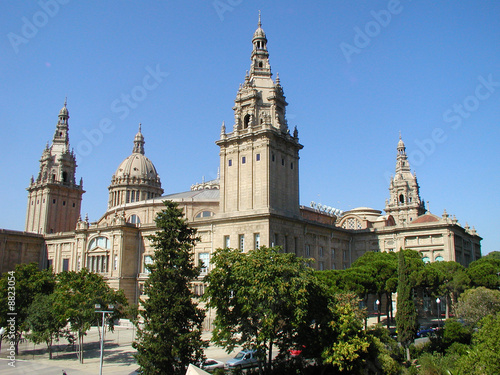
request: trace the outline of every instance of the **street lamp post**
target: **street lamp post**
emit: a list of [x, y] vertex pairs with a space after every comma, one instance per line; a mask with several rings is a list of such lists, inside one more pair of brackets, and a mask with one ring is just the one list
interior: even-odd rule
[[440, 303], [441, 301], [439, 297], [436, 300], [437, 305], [438, 321], [438, 329], [440, 329], [441, 314], [440, 309]]
[[104, 342], [104, 336], [105, 328], [104, 330], [105, 324], [105, 317], [106, 313], [110, 314], [114, 312], [113, 311], [114, 306], [110, 305], [108, 306], [109, 310], [99, 310], [101, 309], [101, 305], [99, 304], [95, 304], [95, 312], [98, 313], [102, 313], [102, 331], [101, 335], [100, 352], [100, 362], [99, 375], [102, 375], [103, 362]]
[[377, 299], [375, 303], [376, 303], [377, 320], [377, 323], [380, 323], [380, 318], [379, 307], [380, 301]]

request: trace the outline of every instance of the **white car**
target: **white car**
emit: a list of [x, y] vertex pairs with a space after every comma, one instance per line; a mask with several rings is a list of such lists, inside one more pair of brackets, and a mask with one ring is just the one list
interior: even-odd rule
[[226, 362], [225, 369], [243, 368], [254, 367], [259, 364], [259, 360], [257, 356], [257, 352], [254, 350], [243, 350], [237, 354], [234, 358]]
[[224, 368], [224, 362], [219, 361], [214, 359], [208, 358], [207, 357], [199, 366], [200, 368], [204, 370], [210, 371], [214, 370], [218, 368]]

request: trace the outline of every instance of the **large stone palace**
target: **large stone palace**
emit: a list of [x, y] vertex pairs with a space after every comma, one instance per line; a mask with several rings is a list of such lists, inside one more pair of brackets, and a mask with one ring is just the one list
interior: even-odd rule
[[80, 207], [84, 192], [81, 180], [77, 183], [75, 155], [69, 150], [69, 113], [66, 103], [60, 111], [52, 143], [43, 150], [38, 177], [32, 178], [28, 188], [28, 201], [25, 232], [0, 229], [0, 267], [2, 272], [12, 269], [15, 264], [34, 261], [45, 267], [51, 266], [56, 273], [85, 267], [104, 276], [112, 287], [123, 289], [130, 302], [137, 303], [148, 275], [145, 265], [152, 261], [153, 249], [147, 237], [156, 231], [154, 219], [166, 199], [178, 202], [191, 226], [196, 228], [201, 239], [194, 248], [194, 261], [203, 265], [201, 279], [192, 281], [195, 293], [203, 294], [203, 277], [211, 268], [210, 256], [217, 248], [230, 247], [246, 251], [262, 246], [281, 246], [283, 251], [314, 259], [313, 265], [318, 269], [346, 269], [359, 257], [370, 250], [390, 252], [408, 248], [419, 250], [425, 262], [456, 261], [466, 266], [481, 256], [480, 237], [472, 227], [463, 227], [445, 212], [439, 217], [427, 211], [420, 195], [416, 175], [411, 172], [405, 145], [401, 137], [397, 143], [395, 174], [391, 179], [384, 213], [376, 209], [361, 207], [346, 212], [318, 207], [307, 207], [299, 205], [299, 153], [303, 146], [300, 142], [297, 129], [289, 129], [286, 116], [287, 103], [279, 77], [272, 76], [266, 35], [259, 20], [258, 27], [253, 36], [250, 68], [238, 90], [234, 104], [234, 124], [229, 128], [223, 123], [216, 143], [220, 148], [220, 171], [217, 179], [196, 184], [185, 192], [164, 194], [159, 176], [153, 162], [146, 157], [145, 142], [140, 126], [133, 140], [132, 153], [124, 159], [111, 177], [108, 205], [100, 219], [94, 223], [80, 217]]

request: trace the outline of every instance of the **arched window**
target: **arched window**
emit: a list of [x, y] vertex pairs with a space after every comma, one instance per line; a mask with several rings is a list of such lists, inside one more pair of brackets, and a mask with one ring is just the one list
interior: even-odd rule
[[250, 121], [250, 114], [246, 114], [244, 118], [244, 129], [248, 128]]
[[133, 214], [133, 215], [130, 216], [128, 220], [128, 223], [135, 224], [140, 224], [140, 219], [138, 215]]
[[400, 203], [404, 203], [404, 196], [405, 195], [401, 194], [399, 196], [399, 201]]
[[103, 273], [107, 273], [109, 270], [109, 254], [108, 250], [110, 249], [110, 240], [106, 237], [100, 236], [92, 239], [89, 243], [88, 248], [89, 254], [87, 257], [87, 268], [92, 272]]
[[443, 256], [439, 255], [435, 258], [436, 263], [437, 262], [441, 262], [444, 261], [444, 260]]
[[430, 258], [426, 256], [422, 258], [422, 261], [425, 263], [429, 263], [430, 262]]
[[97, 237], [91, 240], [88, 246], [88, 250], [91, 251], [98, 247], [104, 249], [109, 249], [110, 247], [109, 240], [107, 237], [99, 236], [101, 237]]
[[201, 211], [194, 217], [197, 218], [202, 218], [215, 216], [214, 212], [210, 211]]

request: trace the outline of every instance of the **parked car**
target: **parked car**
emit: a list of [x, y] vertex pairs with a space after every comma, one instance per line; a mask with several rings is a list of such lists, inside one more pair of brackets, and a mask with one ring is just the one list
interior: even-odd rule
[[432, 327], [428, 327], [422, 326], [417, 332], [416, 336], [419, 338], [431, 336], [435, 334], [436, 329]]
[[257, 351], [253, 350], [242, 350], [232, 359], [226, 362], [225, 367], [227, 369], [242, 368], [255, 367], [259, 362], [257, 355]]
[[224, 368], [224, 362], [219, 361], [214, 359], [208, 358], [202, 362], [198, 367], [199, 367], [204, 370], [209, 371], [216, 370], [214, 369], [220, 368]]

